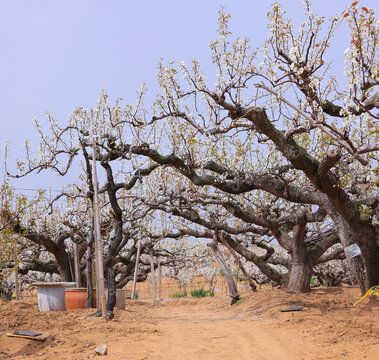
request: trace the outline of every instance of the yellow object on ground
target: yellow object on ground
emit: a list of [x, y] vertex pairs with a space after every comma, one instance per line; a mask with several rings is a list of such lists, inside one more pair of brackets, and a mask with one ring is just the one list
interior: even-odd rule
[[353, 305], [354, 306], [360, 302], [366, 297], [369, 296], [374, 295], [378, 297], [379, 297], [379, 285], [378, 285], [371, 287], [362, 298]]

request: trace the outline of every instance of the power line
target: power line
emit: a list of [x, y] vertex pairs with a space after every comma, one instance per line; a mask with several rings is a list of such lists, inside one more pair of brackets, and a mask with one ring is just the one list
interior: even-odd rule
[[[36, 199], [36, 197], [32, 195], [22, 195], [25, 196], [26, 198], [35, 199]], [[54, 201], [58, 202], [64, 202], [67, 200], [63, 199], [58, 199]]]
[[61, 192], [64, 190], [53, 189], [49, 189], [33, 188], [14, 188], [14, 190], [23, 191], [41, 191], [39, 190], [48, 191]]

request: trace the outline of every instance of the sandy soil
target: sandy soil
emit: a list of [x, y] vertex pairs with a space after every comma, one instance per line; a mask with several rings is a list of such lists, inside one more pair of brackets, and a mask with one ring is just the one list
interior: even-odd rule
[[[279, 290], [266, 287], [256, 293], [242, 292], [243, 299], [234, 306], [228, 305], [228, 299], [221, 290], [212, 298], [167, 300], [156, 306], [146, 300], [127, 300], [126, 310], [118, 310], [114, 320], [110, 321], [88, 317], [94, 310], [82, 310], [67, 312], [39, 312], [35, 298], [24, 301], [0, 302], [0, 359], [95, 359], [94, 348], [104, 342], [108, 348], [107, 359], [166, 359], [254, 359], [307, 360], [320, 359], [377, 360], [379, 352], [379, 300], [366, 300], [355, 308], [351, 306], [360, 296], [358, 288], [318, 289], [307, 295], [289, 295]], [[50, 335], [45, 342], [7, 337], [6, 333], [17, 330], [39, 331]], [[296, 305], [304, 306], [303, 311], [284, 313], [280, 309]]]

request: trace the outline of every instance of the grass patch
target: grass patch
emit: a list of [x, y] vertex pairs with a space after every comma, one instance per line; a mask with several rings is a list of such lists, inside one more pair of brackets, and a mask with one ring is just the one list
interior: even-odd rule
[[191, 297], [198, 298], [206, 297], [209, 296], [213, 297], [214, 295], [214, 293], [210, 290], [205, 290], [202, 288], [198, 289], [195, 289], [191, 291]]
[[168, 295], [172, 298], [182, 298], [187, 297], [187, 292], [185, 291], [182, 293], [175, 293]]

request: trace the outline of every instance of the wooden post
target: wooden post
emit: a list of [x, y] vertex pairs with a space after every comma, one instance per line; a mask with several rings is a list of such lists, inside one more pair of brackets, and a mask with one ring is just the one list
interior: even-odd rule
[[105, 300], [105, 288], [104, 273], [103, 254], [103, 250], [101, 238], [100, 221], [100, 214], [98, 200], [98, 185], [96, 163], [96, 152], [94, 139], [93, 126], [93, 115], [91, 111], [91, 125], [92, 147], [93, 173], [94, 198], [93, 205], [94, 222], [95, 244], [96, 261], [97, 291], [97, 295], [100, 300], [102, 315], [104, 319], [106, 315]]
[[[91, 261], [92, 271], [92, 283], [97, 285], [96, 280], [97, 280], [96, 269], [96, 265], [95, 260], [93, 257]], [[96, 257], [96, 254], [95, 255]]]
[[74, 267], [75, 275], [76, 285], [79, 289], [81, 286], [80, 270], [79, 251], [78, 246], [76, 242], [74, 242]]
[[[85, 258], [86, 264], [86, 279], [87, 297], [86, 301], [85, 308], [92, 308], [96, 306], [94, 299], [94, 290], [96, 286], [95, 268], [94, 261], [94, 232], [93, 230], [94, 224], [92, 219], [91, 230], [86, 240], [87, 244], [87, 253]], [[100, 305], [99, 308], [100, 310]]]
[[[72, 282], [74, 279], [74, 273], [72, 269], [71, 256], [71, 252], [67, 252], [67, 253], [68, 260], [70, 273], [71, 279]], [[52, 274], [50, 274], [50, 281], [52, 281]]]
[[135, 295], [136, 285], [137, 281], [138, 269], [140, 256], [141, 248], [141, 242], [138, 242], [137, 245], [137, 250], [135, 266], [134, 273], [132, 289], [131, 295], [131, 299], [134, 299]]
[[25, 292], [23, 288], [23, 278], [22, 275], [19, 279], [19, 284], [20, 300], [24, 301], [25, 299]]
[[97, 288], [97, 284], [96, 280], [97, 282], [96, 266], [95, 260], [93, 257], [91, 261], [92, 271], [92, 283], [96, 285]]
[[20, 294], [19, 281], [17, 268], [15, 268], [15, 288], [16, 296], [16, 300], [20, 300]]
[[162, 280], [161, 267], [160, 257], [159, 255], [157, 260], [158, 264], [158, 301], [160, 304], [161, 300], [161, 284]]
[[155, 275], [154, 264], [153, 251], [151, 248], [149, 251], [150, 258], [151, 272], [152, 294], [154, 306], [156, 303], [156, 292]]

